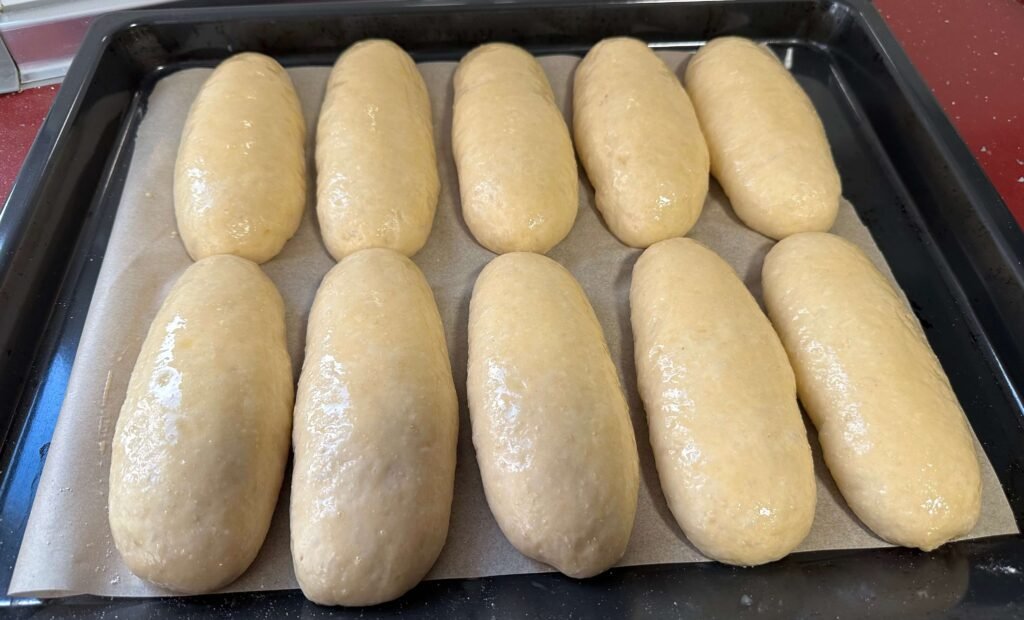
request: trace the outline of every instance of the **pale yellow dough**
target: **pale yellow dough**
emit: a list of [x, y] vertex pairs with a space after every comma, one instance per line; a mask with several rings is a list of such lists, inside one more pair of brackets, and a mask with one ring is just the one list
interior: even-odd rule
[[276, 256], [298, 228], [306, 201], [305, 123], [298, 98], [287, 72], [273, 59], [257, 53], [242, 53], [228, 58], [217, 67], [204, 84], [189, 111], [181, 139], [174, 174], [174, 203], [179, 233], [188, 252], [195, 260], [218, 254], [232, 254], [261, 263]]
[[578, 172], [569, 133], [543, 69], [528, 52], [512, 45], [493, 43], [476, 48], [462, 59], [454, 76], [453, 151], [458, 173], [463, 217], [472, 234], [481, 245], [496, 253], [523, 251], [545, 253], [567, 236], [575, 220], [578, 207]]
[[786, 238], [770, 251], [763, 266], [763, 286], [768, 312], [785, 345], [794, 368], [800, 399], [817, 428], [825, 460], [842, 494], [857, 516], [880, 537], [894, 544], [931, 550], [951, 539], [969, 533], [979, 517], [981, 486], [979, 465], [968, 424], [946, 376], [916, 320], [895, 289], [854, 244], [827, 233], [805, 233]]
[[709, 177], [709, 154], [691, 102], [678, 79], [644, 42], [635, 39], [620, 37], [603, 40], [591, 49], [575, 71], [573, 130], [575, 145], [595, 191], [596, 204], [610, 230], [626, 245], [643, 248], [661, 240], [684, 235], [692, 228], [700, 214], [708, 191]]
[[795, 379], [784, 349], [767, 318], [730, 266], [713, 252], [691, 239], [672, 239], [655, 244], [643, 253], [634, 267], [630, 294], [631, 314], [639, 388], [647, 414], [650, 439], [664, 493], [675, 518], [689, 540], [707, 556], [729, 564], [754, 565], [774, 561], [790, 553], [808, 534], [815, 514], [816, 488], [811, 452], [797, 402]]
[[841, 191], [840, 180], [822, 124], [810, 100], [789, 72], [770, 51], [746, 39], [735, 37], [723, 37], [709, 42], [689, 61], [685, 76], [686, 87], [695, 107], [711, 156], [711, 171], [723, 188], [738, 217], [751, 229], [778, 240], [798, 232], [830, 230], [836, 218]]
[[317, 129], [316, 159], [317, 169], [317, 214], [324, 243], [336, 261], [357, 250], [371, 247], [390, 248], [411, 257], [422, 248], [430, 233], [437, 205], [439, 186], [430, 103], [425, 84], [414, 62], [400, 47], [387, 40], [366, 40], [351, 46], [339, 58], [330, 75]]
[[469, 322], [469, 354], [467, 388], [474, 443], [487, 501], [506, 538], [524, 555], [548, 564], [571, 577], [589, 577], [608, 569], [623, 555], [631, 534], [638, 497], [638, 456], [627, 405], [601, 329], [585, 294], [570, 273], [554, 261], [537, 254], [515, 253], [497, 257], [481, 272], [472, 294]]
[[115, 431], [109, 483], [109, 522], [115, 544], [128, 568], [141, 578], [174, 591], [193, 594], [213, 591], [232, 582], [247, 569], [261, 548], [273, 514], [287, 460], [293, 398], [291, 363], [286, 349], [283, 301], [273, 284], [252, 261], [223, 254], [204, 259], [190, 266], [175, 284], [152, 323], [133, 370]]
[[441, 320], [430, 288], [420, 271], [407, 257], [387, 249], [367, 249], [349, 255], [329, 272], [318, 290], [309, 321], [304, 365], [299, 383], [293, 437], [295, 451], [291, 495], [291, 547], [296, 576], [305, 596], [316, 603], [332, 605], [369, 605], [395, 599], [417, 584], [432, 567], [446, 540], [453, 494], [458, 428], [458, 405]]

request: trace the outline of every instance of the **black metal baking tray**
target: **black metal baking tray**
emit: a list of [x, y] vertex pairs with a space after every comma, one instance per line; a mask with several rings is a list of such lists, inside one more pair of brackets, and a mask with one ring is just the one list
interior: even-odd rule
[[[378, 1], [211, 8], [176, 8], [118, 13], [98, 20], [92, 27], [29, 154], [0, 220], [0, 438], [0, 586], [6, 591], [126, 175], [136, 126], [145, 112], [148, 93], [160, 77], [185, 66], [212, 65], [234, 51], [255, 50], [274, 55], [287, 65], [331, 63], [347, 44], [371, 36], [392, 38], [420, 59], [455, 59], [476, 44], [492, 40], [514, 41], [538, 53], [581, 53], [602, 37], [629, 34], [661, 47], [690, 49], [717, 35], [738, 34], [769, 42], [805, 87], [823, 118], [848, 197], [881, 248], [913, 306], [1005, 488], [1019, 526], [1024, 522], [1024, 235], [873, 8], [866, 0], [743, 0], [736, 2], [450, 2]], [[583, 582], [552, 574], [427, 582], [397, 602], [367, 610], [328, 610], [306, 602], [298, 591], [145, 600], [86, 597], [49, 601], [0, 599], [19, 615], [70, 616], [111, 613], [118, 617], [251, 616], [353, 614], [428, 617], [491, 616], [807, 616], [1024, 615], [1024, 537], [1017, 535], [950, 544], [933, 553], [896, 549], [802, 553], [756, 569], [736, 569], [713, 563], [622, 568]]]

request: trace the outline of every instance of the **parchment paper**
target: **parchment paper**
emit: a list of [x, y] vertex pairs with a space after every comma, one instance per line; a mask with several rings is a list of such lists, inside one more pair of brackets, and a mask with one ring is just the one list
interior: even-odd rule
[[[170, 594], [135, 578], [125, 567], [112, 543], [106, 512], [109, 460], [113, 431], [131, 371], [150, 322], [171, 285], [191, 262], [176, 234], [172, 202], [172, 171], [180, 134], [188, 108], [210, 69], [190, 69], [162, 78], [151, 95], [138, 132], [133, 159], [63, 404], [10, 587], [11, 595], [50, 597], [84, 593], [113, 596], [157, 596]], [[473, 451], [465, 396], [467, 315], [471, 289], [480, 270], [493, 256], [472, 239], [459, 213], [457, 180], [450, 144], [453, 62], [419, 64], [431, 93], [442, 190], [432, 234], [426, 247], [414, 258], [433, 287], [445, 327], [461, 406], [456, 490], [448, 541], [428, 580], [550, 571], [547, 567], [520, 556], [501, 534], [486, 504]], [[571, 270], [585, 289], [599, 317], [629, 401], [640, 454], [641, 486], [635, 529], [621, 565], [707, 561], [685, 539], [672, 518], [659, 487], [642, 406], [637, 394], [628, 303], [631, 268], [641, 252], [623, 246], [608, 232], [594, 207], [593, 193], [581, 171], [581, 202], [574, 230], [549, 255]], [[289, 348], [297, 377], [301, 367], [306, 318], [319, 282], [333, 264], [321, 242], [314, 216], [312, 189], [302, 226], [280, 255], [263, 266], [286, 300]], [[760, 267], [772, 241], [740, 225], [714, 181], [704, 211], [691, 236], [707, 244], [731, 263], [756, 296], [760, 297]], [[812, 532], [798, 550], [844, 549], [888, 546], [862, 526], [843, 503], [822, 461], [813, 428], [809, 426], [818, 480], [818, 504]], [[289, 550], [286, 482], [265, 546], [251, 568], [225, 591], [296, 589]], [[983, 465], [983, 513], [971, 538], [1017, 532], [1010, 508], [983, 450], [976, 446]], [[329, 67], [306, 67], [289, 70], [303, 104], [309, 132], [310, 188], [315, 188], [312, 139]], [[541, 59], [568, 120], [571, 114], [571, 81], [577, 57], [552, 56]], [[843, 203], [834, 231], [858, 244], [888, 274], [888, 267], [850, 205]], [[688, 54], [672, 51], [660, 55], [677, 70]]]

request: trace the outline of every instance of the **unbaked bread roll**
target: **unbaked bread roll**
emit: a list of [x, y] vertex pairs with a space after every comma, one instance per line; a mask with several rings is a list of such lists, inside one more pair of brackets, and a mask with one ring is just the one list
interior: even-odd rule
[[467, 388], [474, 444], [488, 504], [503, 533], [520, 552], [576, 578], [593, 576], [612, 566], [623, 555], [631, 534], [638, 497], [638, 456], [628, 408], [600, 326], [582, 289], [569, 272], [555, 262], [538, 254], [516, 253], [499, 256], [483, 269], [475, 285], [470, 306]]
[[825, 460], [842, 494], [857, 516], [880, 537], [894, 544], [930, 550], [971, 531], [979, 516], [981, 485], [979, 466], [969, 427], [948, 380], [913, 314], [890, 283], [852, 243], [826, 233], [804, 233], [785, 238], [768, 253], [763, 268], [763, 286], [768, 312], [785, 345], [794, 368], [801, 401], [817, 429]]
[[175, 591], [194, 594], [212, 591], [231, 583], [247, 569], [262, 546], [277, 500], [288, 455], [293, 395], [291, 364], [286, 348], [284, 306], [275, 286], [253, 262], [233, 256], [221, 255], [200, 260], [189, 267], [173, 287], [153, 321], [133, 369], [114, 434], [109, 484], [109, 523], [115, 544], [129, 570], [145, 580]]
[[390, 248], [411, 257], [422, 248], [430, 233], [437, 205], [439, 185], [430, 103], [425, 84], [414, 62], [400, 47], [387, 40], [366, 40], [349, 47], [339, 58], [330, 75], [317, 129], [316, 159], [317, 167], [317, 215], [325, 246], [337, 261], [357, 250], [373, 247]]
[[318, 291], [309, 319], [306, 354], [298, 390], [293, 437], [295, 451], [291, 492], [291, 546], [296, 576], [306, 598], [323, 605], [371, 605], [396, 598], [417, 584], [430, 570], [445, 543], [452, 504], [458, 428], [458, 405], [441, 321], [430, 287], [417, 267], [407, 257], [387, 249], [366, 249], [349, 255], [328, 273]]
[[188, 252], [195, 260], [218, 254], [233, 254], [261, 263], [277, 255], [299, 226], [306, 199], [305, 126], [299, 100], [287, 72], [272, 58], [256, 53], [241, 53], [224, 60], [206, 80], [189, 111], [179, 146], [174, 176], [174, 203], [179, 233]]
[[671, 511], [688, 539], [709, 557], [729, 564], [754, 565], [777, 560], [792, 551], [808, 535], [815, 513], [816, 485], [810, 448], [797, 402], [795, 380], [783, 346], [767, 318], [731, 267], [711, 250], [690, 239], [670, 239], [651, 246], [638, 260], [633, 271], [630, 302], [639, 390], [647, 413], [650, 438], [662, 487]]
[[575, 220], [578, 207], [578, 176], [574, 153], [568, 130], [543, 69], [528, 52], [512, 45], [493, 43], [476, 48], [461, 60], [454, 76], [453, 151], [458, 173], [463, 217], [479, 244], [496, 253], [520, 251], [545, 253], [567, 236]]
[[573, 131], [575, 145], [595, 191], [596, 204], [610, 230], [626, 245], [643, 248], [661, 240], [684, 235], [691, 229], [700, 214], [707, 194], [709, 181], [709, 154], [692, 105], [678, 79], [644, 42], [632, 38], [618, 37], [603, 40], [591, 49], [575, 71]]
[[744, 38], [724, 37], [709, 42], [689, 61], [685, 76], [686, 87], [695, 107], [711, 156], [711, 171], [724, 189], [738, 217], [751, 229], [778, 240], [797, 232], [829, 230], [836, 219], [841, 191], [840, 180], [822, 124], [810, 100], [796, 81], [771, 51]]

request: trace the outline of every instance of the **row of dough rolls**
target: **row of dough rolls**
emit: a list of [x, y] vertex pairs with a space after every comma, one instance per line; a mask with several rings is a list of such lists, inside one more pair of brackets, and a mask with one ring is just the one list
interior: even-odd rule
[[[686, 66], [686, 88], [646, 44], [633, 38], [606, 38], [591, 49], [576, 70], [573, 93], [573, 132], [580, 159], [595, 189], [596, 204], [611, 232], [627, 245], [640, 248], [689, 232], [700, 214], [708, 191], [709, 169], [721, 183], [738, 216], [751, 228], [776, 239], [800, 231], [828, 231], [837, 214], [841, 184], [822, 125], [807, 95], [771, 52], [745, 39], [727, 36], [705, 45]], [[174, 202], [181, 239], [194, 259], [227, 252], [262, 263], [276, 255], [298, 227], [305, 201], [305, 124], [294, 88], [285, 70], [273, 58], [245, 52], [222, 62], [207, 80], [189, 112], [175, 167]], [[317, 214], [325, 246], [336, 260], [362, 248], [386, 247], [412, 257], [426, 242], [436, 213], [439, 187], [430, 102], [424, 81], [410, 56], [389, 40], [367, 40], [351, 46], [340, 56], [330, 74], [316, 134]], [[495, 253], [518, 251], [547, 252], [569, 234], [577, 215], [579, 186], [572, 141], [543, 69], [529, 53], [513, 45], [494, 43], [475, 48], [460, 61], [454, 79], [452, 143], [459, 181], [463, 217], [476, 240]]]
[[[659, 241], [685, 235], [697, 221], [708, 193], [709, 171], [720, 181], [739, 218], [749, 227], [776, 240], [797, 232], [830, 230], [837, 215], [841, 191], [840, 180], [822, 124], [808, 96], [771, 51], [741, 37], [721, 37], [702, 47], [686, 66], [686, 88], [646, 44], [633, 38], [618, 37], [602, 40], [589, 51], [576, 70], [573, 91], [573, 134], [577, 152], [595, 191], [595, 202], [611, 232], [627, 245], [644, 248]], [[577, 211], [578, 183], [572, 145], [543, 69], [529, 53], [508, 44], [487, 44], [472, 51], [460, 62], [455, 78], [453, 149], [458, 170], [463, 216], [479, 243], [497, 253], [517, 251], [547, 252], [570, 232]]]
[[[778, 559], [799, 546], [814, 520], [815, 486], [810, 450], [796, 404], [796, 390], [818, 431], [826, 463], [850, 507], [877, 535], [896, 544], [931, 549], [970, 531], [980, 512], [980, 471], [963, 411], [919, 326], [896, 292], [855, 246], [833, 235], [805, 232], [780, 243], [766, 257], [763, 280], [766, 303], [782, 341], [733, 270], [713, 252], [691, 239], [668, 239], [647, 249], [634, 267], [630, 301], [639, 387], [647, 414], [651, 445], [668, 505], [686, 536], [709, 558], [748, 566]], [[306, 597], [325, 604], [364, 605], [395, 599], [425, 577], [445, 542], [453, 492], [458, 409], [441, 321], [428, 284], [410, 259], [392, 251], [372, 248], [349, 256], [324, 277], [311, 313], [292, 433], [295, 452], [291, 502], [293, 562]], [[118, 548], [133, 573], [176, 591], [204, 593], [238, 577], [255, 557], [266, 533], [287, 458], [292, 402], [290, 363], [284, 344], [283, 303], [255, 263], [229, 255], [197, 261], [178, 281], [153, 321], [130, 381], [115, 435], [110, 488], [110, 524]], [[578, 282], [556, 262], [532, 253], [510, 253], [494, 259], [479, 276], [470, 303], [467, 389], [475, 446], [487, 500], [503, 533], [520, 552], [578, 578], [600, 573], [622, 558], [632, 530], [638, 491], [637, 451], [628, 411], [600, 326]]]
[[[803, 89], [770, 51], [745, 39], [727, 36], [705, 45], [686, 66], [686, 88], [644, 42], [627, 37], [604, 39], [589, 51], [575, 72], [573, 95], [573, 133], [577, 152], [595, 191], [595, 202], [611, 232], [627, 245], [644, 248], [659, 241], [685, 235], [698, 219], [708, 192], [709, 170], [719, 180], [741, 220], [751, 228], [776, 240], [797, 232], [830, 230], [838, 212], [841, 185], [822, 123]], [[546, 252], [567, 235], [575, 218], [578, 183], [568, 135], [543, 70], [527, 52], [506, 44], [487, 44], [466, 55], [456, 72], [453, 146], [459, 176], [463, 213], [469, 228], [480, 243], [495, 252], [523, 251]]]
[[[893, 287], [854, 245], [829, 233], [799, 233], [778, 244], [765, 260], [763, 282], [770, 321], [731, 267], [711, 250], [690, 239], [668, 239], [648, 248], [634, 266], [630, 302], [638, 385], [647, 415], [650, 441], [664, 494], [682, 531], [707, 557], [745, 567], [774, 561], [795, 550], [811, 530], [815, 512], [816, 486], [811, 452], [798, 405], [798, 394], [817, 429], [827, 465], [849, 506], [874, 533], [894, 544], [930, 550], [971, 530], [980, 514], [980, 470], [966, 418], [917, 321]], [[477, 279], [470, 306], [467, 390], [475, 446], [488, 503], [505, 536], [519, 551], [576, 578], [598, 574], [622, 558], [636, 509], [637, 457], [628, 411], [600, 327], [584, 293], [568, 271], [537, 253], [509, 253], [492, 260]]]

